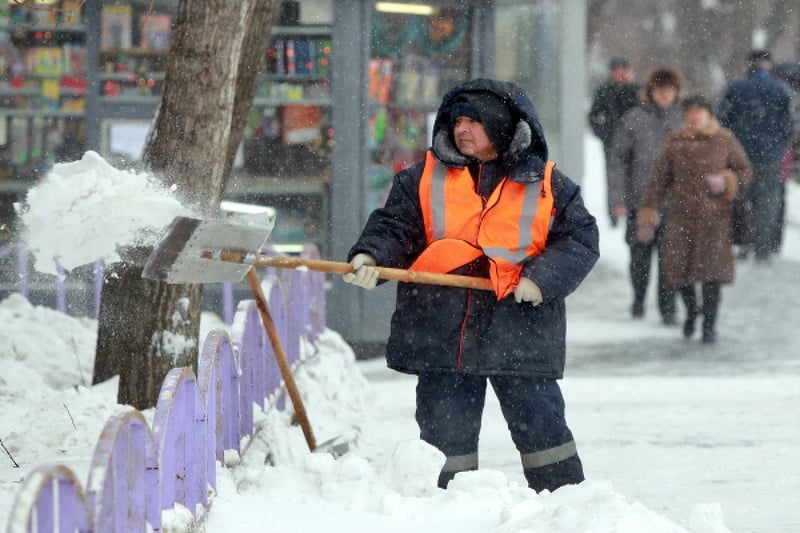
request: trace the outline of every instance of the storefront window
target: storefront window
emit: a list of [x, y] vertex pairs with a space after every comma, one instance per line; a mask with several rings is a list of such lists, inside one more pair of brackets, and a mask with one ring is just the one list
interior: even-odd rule
[[[560, 101], [562, 97], [559, 65], [562, 60], [560, 49], [561, 8], [559, 2], [537, 1], [528, 3], [510, 2], [499, 2], [495, 10], [495, 62], [496, 78], [517, 83], [524, 89], [535, 105], [547, 138], [552, 158], [559, 153], [558, 139]], [[583, 68], [582, 64], [575, 68]]]
[[389, 4], [377, 1], [372, 16], [372, 33], [371, 52], [368, 76], [368, 118], [370, 158], [367, 201], [369, 209], [383, 205], [393, 174], [422, 158], [430, 143], [429, 134], [437, 108], [445, 91], [468, 78], [471, 71], [471, 8], [461, 5]]

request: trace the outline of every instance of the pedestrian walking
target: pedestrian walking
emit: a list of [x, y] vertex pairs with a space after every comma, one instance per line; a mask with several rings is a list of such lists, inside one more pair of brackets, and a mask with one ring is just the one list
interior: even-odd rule
[[423, 160], [397, 173], [384, 206], [372, 212], [349, 256], [354, 272], [343, 279], [363, 288], [374, 288], [378, 281], [374, 265], [490, 278], [494, 292], [400, 282], [385, 356], [390, 369], [417, 375], [416, 418], [422, 439], [439, 449], [447, 457], [438, 482], [443, 489], [458, 472], [478, 469], [478, 441], [488, 380], [498, 397], [529, 486], [538, 492], [580, 482], [585, 478], [576, 445], [565, 418], [565, 403], [557, 380], [563, 377], [565, 363], [566, 297], [580, 285], [599, 257], [597, 220], [585, 209], [578, 185], [548, 162], [547, 144], [535, 108], [523, 91], [512, 83], [479, 78], [451, 89], [443, 98], [433, 126], [433, 144]]
[[756, 50], [750, 53], [747, 59], [747, 75], [731, 82], [719, 103], [718, 118], [721, 125], [731, 130], [743, 146], [754, 168], [754, 179], [746, 194], [752, 205], [754, 232], [754, 249], [756, 260], [767, 261], [774, 252], [774, 232], [780, 227], [781, 161], [793, 138], [796, 130], [793, 98], [786, 85], [774, 78], [771, 73], [773, 65], [769, 51]]
[[[598, 87], [595, 92], [588, 119], [593, 132], [602, 142], [604, 151], [607, 173], [608, 177], [612, 142], [622, 116], [639, 103], [641, 87], [635, 80], [634, 70], [625, 58], [615, 57], [609, 62], [609, 76], [605, 83]], [[610, 197], [608, 205], [612, 224], [616, 225], [617, 219], [611, 209], [612, 205]]]
[[[664, 224], [663, 263], [666, 280], [680, 292], [687, 309], [683, 335], [688, 338], [694, 334], [696, 317], [702, 312], [702, 342], [713, 343], [716, 339], [716, 322], [721, 295], [721, 284], [734, 282], [734, 260], [732, 248], [732, 222], [733, 200], [752, 179], [752, 170], [743, 148], [731, 131], [721, 127], [712, 114], [712, 102], [701, 95], [694, 95], [683, 100], [684, 118], [681, 130], [669, 135], [655, 163], [638, 216], [638, 238], [644, 242], [651, 241], [660, 222]], [[696, 283], [701, 285], [702, 307], [697, 304]], [[671, 197], [668, 210], [663, 210], [664, 200]]]
[[778, 253], [782, 246], [786, 212], [786, 184], [794, 176], [800, 178], [800, 101], [800, 63], [794, 62], [784, 62], [774, 65], [773, 74], [776, 78], [785, 82], [789, 88], [794, 99], [795, 125], [795, 131], [794, 138], [785, 152], [781, 162], [780, 185], [780, 201], [778, 226], [773, 230], [771, 246], [774, 253]]
[[663, 228], [659, 226], [652, 241], [644, 243], [636, 239], [636, 216], [655, 160], [667, 135], [680, 127], [683, 115], [678, 102], [682, 85], [680, 72], [670, 67], [655, 68], [646, 78], [642, 102], [623, 116], [613, 141], [608, 174], [609, 199], [613, 216], [627, 220], [625, 238], [630, 250], [629, 273], [634, 295], [631, 311], [633, 318], [642, 318], [645, 313], [645, 300], [650, 277], [652, 258], [655, 253], [657, 260], [657, 284], [658, 306], [663, 323], [669, 325], [675, 324], [675, 293], [663, 274], [662, 261]]

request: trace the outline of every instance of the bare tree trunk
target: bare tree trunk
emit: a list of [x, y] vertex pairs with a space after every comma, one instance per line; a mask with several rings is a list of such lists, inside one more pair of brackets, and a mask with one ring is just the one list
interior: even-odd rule
[[[270, 29], [277, 0], [239, 0], [235, 1], [181, 0], [171, 42], [163, 92], [155, 123], [144, 150], [143, 162], [147, 170], [161, 177], [165, 183], [176, 184], [182, 201], [207, 217], [215, 213], [231, 173], [234, 155], [240, 142], [270, 39]], [[141, 279], [141, 269], [149, 250], [130, 250], [125, 262], [112, 265], [106, 275], [100, 310], [94, 383], [120, 373], [118, 401], [142, 409], [155, 406], [163, 379], [172, 368], [179, 366], [196, 366], [202, 289], [201, 285], [168, 285]]]
[[603, 16], [603, 12], [609, 0], [590, 0], [587, 9], [587, 44], [593, 44], [604, 23]]

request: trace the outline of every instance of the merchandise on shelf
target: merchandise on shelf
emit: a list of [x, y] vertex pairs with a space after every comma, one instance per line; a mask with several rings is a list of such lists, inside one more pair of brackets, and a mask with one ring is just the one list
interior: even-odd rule
[[123, 96], [158, 97], [160, 93], [166, 65], [166, 56], [163, 52], [141, 49], [116, 50], [101, 52], [101, 77], [103, 81], [101, 94], [108, 97]]
[[101, 38], [101, 49], [119, 49], [130, 48], [132, 45], [132, 21], [133, 13], [132, 6], [128, 5], [107, 5], [102, 7], [101, 28], [100, 36]]
[[85, 135], [84, 118], [88, 85], [87, 74], [87, 28], [83, 19], [83, 2], [63, 0], [57, 3], [41, 5], [36, 9], [22, 3], [4, 2], [0, 13], [0, 144], [6, 154], [0, 161], [0, 175], [23, 181], [35, 179], [55, 161], [68, 159], [81, 151]]
[[141, 48], [151, 50], [160, 50], [164, 51], [169, 48], [169, 44], [171, 29], [171, 16], [167, 14], [145, 14], [140, 16], [140, 38], [139, 42]]
[[266, 52], [266, 68], [267, 74], [279, 76], [292, 75], [326, 78], [330, 76], [332, 52], [332, 42], [329, 38], [313, 36], [315, 37], [276, 37]]
[[264, 82], [258, 86], [248, 125], [245, 131], [243, 169], [247, 174], [286, 177], [320, 176], [329, 166], [333, 141], [330, 107], [331, 94], [330, 77], [332, 70], [332, 43], [329, 27], [297, 25], [291, 10], [298, 6], [283, 6], [286, 15], [280, 21], [285, 25], [274, 28], [274, 37], [266, 53], [266, 76]]

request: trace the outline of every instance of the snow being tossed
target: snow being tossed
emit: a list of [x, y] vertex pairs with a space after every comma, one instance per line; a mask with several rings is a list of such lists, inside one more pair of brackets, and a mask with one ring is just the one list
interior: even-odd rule
[[151, 174], [116, 169], [95, 152], [87, 151], [79, 161], [56, 164], [40, 183], [28, 190], [25, 202], [14, 205], [23, 225], [22, 236], [35, 259], [34, 268], [40, 272], [58, 275], [58, 265], [68, 271], [99, 259], [108, 262], [121, 261], [120, 251], [131, 246], [145, 246], [154, 244], [162, 230], [177, 216], [188, 216], [193, 213], [176, 198], [176, 186], [166, 186]]

